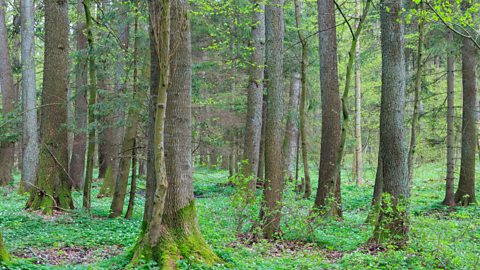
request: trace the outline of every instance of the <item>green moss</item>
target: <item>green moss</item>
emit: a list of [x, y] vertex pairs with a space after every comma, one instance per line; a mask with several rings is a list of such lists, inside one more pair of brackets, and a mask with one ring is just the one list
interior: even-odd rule
[[9, 263], [11, 260], [11, 258], [9, 254], [6, 249], [6, 247], [3, 241], [3, 238], [1, 230], [0, 231], [0, 263]]

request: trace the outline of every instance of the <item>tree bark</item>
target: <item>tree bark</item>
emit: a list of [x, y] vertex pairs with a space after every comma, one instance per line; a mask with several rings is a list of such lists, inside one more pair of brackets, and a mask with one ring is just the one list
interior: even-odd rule
[[[446, 183], [445, 198], [443, 202], [446, 205], [451, 206], [455, 205], [454, 195], [454, 191], [455, 183], [454, 185], [455, 177], [454, 173], [455, 167], [455, 129], [454, 125], [455, 115], [455, 99], [454, 95], [455, 87], [455, 58], [453, 50], [454, 49], [450, 49], [448, 53], [447, 60], [447, 105], [448, 109], [447, 116], [447, 166]], [[447, 29], [447, 40], [449, 44], [453, 44], [454, 42], [453, 32]]]
[[381, 19], [382, 69], [382, 90], [380, 124], [380, 152], [382, 164], [383, 192], [380, 210], [373, 235], [370, 241], [376, 243], [392, 242], [399, 246], [404, 246], [409, 228], [409, 219], [408, 204], [409, 196], [407, 151], [405, 141], [404, 114], [405, 96], [405, 73], [404, 50], [404, 28], [401, 16], [403, 4], [401, 0], [382, 0], [381, 5]]
[[[2, 96], [2, 112], [4, 117], [7, 118], [14, 108], [15, 96], [13, 75], [12, 66], [9, 57], [8, 35], [6, 25], [6, 4], [4, 0], [0, 0], [0, 88]], [[14, 162], [14, 141], [8, 138], [5, 138], [0, 141], [0, 186], [6, 185], [12, 182], [13, 178], [12, 174]]]
[[75, 104], [75, 131], [72, 152], [69, 169], [69, 173], [73, 180], [75, 189], [79, 189], [83, 187], [85, 167], [85, 158], [87, 142], [86, 127], [87, 129], [87, 113], [88, 109], [87, 96], [88, 71], [87, 66], [87, 56], [86, 52], [87, 48], [87, 38], [84, 32], [86, 31], [85, 18], [85, 10], [83, 4], [83, 0], [79, 0], [77, 5], [78, 15], [79, 16], [77, 24], [75, 28], [76, 38], [76, 49], [79, 56], [76, 60], [77, 63], [75, 67], [76, 87], [76, 92], [74, 100]]
[[262, 111], [264, 84], [265, 54], [265, 10], [264, 1], [260, 0], [252, 0], [253, 5], [252, 36], [252, 46], [254, 50], [251, 57], [251, 65], [249, 68], [249, 83], [247, 91], [247, 107], [246, 130], [244, 145], [243, 159], [248, 161], [242, 168], [243, 177], [251, 177], [248, 187], [250, 191], [255, 191], [259, 167], [260, 148], [262, 127]]
[[263, 238], [273, 239], [280, 230], [281, 211], [282, 207], [281, 202], [285, 182], [283, 168], [282, 142], [283, 90], [283, 53], [284, 31], [284, 9], [283, 11], [284, 0], [271, 0], [266, 6], [265, 19], [266, 17], [266, 71], [267, 105], [267, 112], [265, 144], [265, 179], [264, 198], [260, 214], [260, 218], [262, 225]]
[[300, 85], [301, 75], [298, 73], [292, 73], [291, 80], [289, 100], [287, 111], [287, 120], [283, 145], [283, 152], [284, 158], [285, 168], [287, 172], [287, 179], [293, 182], [294, 176], [294, 168], [295, 154], [297, 139], [297, 135], [299, 131], [298, 127], [299, 119], [298, 115], [299, 111], [300, 89]]
[[[168, 92], [168, 101], [166, 109], [165, 128], [165, 153], [155, 153], [157, 158], [161, 157], [162, 164], [156, 159], [157, 168], [167, 169], [162, 173], [156, 172], [157, 182], [157, 189], [152, 214], [146, 230], [134, 252], [133, 262], [139, 259], [154, 260], [158, 263], [161, 269], [176, 269], [178, 260], [182, 258], [198, 260], [211, 265], [219, 261], [218, 257], [211, 252], [199, 230], [193, 198], [193, 186], [191, 150], [191, 55], [190, 30], [188, 18], [188, 2], [184, 0], [173, 0], [171, 8], [171, 19], [172, 33], [168, 31], [168, 19], [164, 19], [156, 25], [162, 27], [157, 45], [164, 49], [158, 51], [160, 67], [167, 67], [169, 54], [169, 50], [164, 50], [166, 45], [168, 49], [168, 36], [171, 40], [170, 53], [172, 60], [170, 66], [171, 82], [168, 84], [168, 69], [160, 69], [160, 79], [159, 98], [166, 102]], [[150, 2], [151, 10], [161, 11], [162, 19], [169, 15], [168, 9], [169, 1], [157, 1], [157, 3]], [[157, 106], [157, 125], [158, 119], [163, 117], [159, 114], [165, 113], [161, 106]], [[157, 181], [162, 176], [168, 175], [168, 189], [165, 183]], [[161, 199], [164, 203], [160, 204], [161, 189], [165, 188], [166, 196]], [[168, 91], [162, 87], [168, 85]], [[156, 143], [160, 142], [156, 137]], [[163, 160], [163, 154], [167, 157]], [[157, 208], [163, 205], [162, 209]]]
[[337, 169], [340, 153], [342, 129], [341, 131], [342, 111], [339, 91], [338, 74], [336, 28], [335, 11], [335, 5], [333, 0], [318, 0], [318, 21], [320, 45], [320, 74], [322, 105], [322, 134], [320, 164], [318, 186], [314, 207], [316, 209], [322, 209], [326, 210], [326, 214], [337, 216], [341, 216], [341, 207], [335, 198], [336, 192], [336, 186], [340, 176], [340, 170]]
[[472, 203], [476, 203], [475, 192], [475, 156], [477, 144], [477, 131], [476, 127], [477, 121], [477, 110], [478, 106], [476, 68], [477, 70], [477, 63], [476, 59], [477, 51], [472, 41], [467, 38], [463, 38], [462, 57], [462, 74], [463, 96], [462, 131], [461, 163], [459, 183], [455, 195], [455, 203], [466, 206]]
[[[354, 77], [355, 75], [355, 132], [354, 136], [355, 138], [355, 155], [354, 160], [355, 164], [354, 177], [357, 186], [361, 186], [363, 183], [363, 154], [362, 145], [361, 114], [361, 107], [362, 102], [361, 93], [361, 62], [360, 58], [361, 46], [360, 37], [357, 37], [355, 52]], [[358, 29], [360, 23], [361, 11], [361, 0], [355, 0], [355, 15], [356, 13], [355, 29]]]
[[67, 133], [66, 125], [67, 117], [66, 103], [68, 83], [68, 30], [69, 26], [68, 17], [68, 3], [64, 0], [45, 1], [45, 43], [43, 89], [41, 104], [41, 145], [38, 176], [35, 183], [34, 190], [31, 194], [27, 204], [28, 209], [36, 210], [40, 209], [45, 213], [51, 215], [54, 209], [58, 210], [73, 209], [73, 204], [71, 192], [72, 183], [67, 170], [68, 166]]
[[261, 134], [259, 152], [258, 172], [257, 175], [258, 176], [257, 181], [261, 181], [263, 182], [265, 178], [265, 144], [266, 124], [266, 95], [263, 95], [262, 102], [262, 121]]
[[22, 162], [22, 176], [21, 181], [27, 189], [31, 189], [31, 185], [35, 182], [38, 168], [39, 152], [39, 141], [37, 117], [36, 96], [36, 77], [35, 64], [34, 23], [34, 12], [35, 8], [33, 0], [23, 0], [21, 3], [21, 46], [22, 78], [22, 98], [23, 124], [23, 134], [22, 139], [23, 143]]

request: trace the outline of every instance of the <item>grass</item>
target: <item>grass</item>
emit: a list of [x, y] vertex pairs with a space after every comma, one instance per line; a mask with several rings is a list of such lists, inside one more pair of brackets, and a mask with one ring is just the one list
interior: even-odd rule
[[[320, 219], [314, 222], [307, 222], [306, 217], [313, 202], [313, 196], [310, 200], [298, 199], [292, 191], [293, 187], [288, 186], [284, 196], [283, 234], [281, 242], [266, 241], [245, 245], [237, 237], [237, 217], [241, 214], [245, 221], [242, 233], [246, 232], [257, 217], [258, 202], [242, 212], [231, 202], [236, 192], [232, 186], [224, 185], [229, 181], [225, 171], [211, 171], [201, 168], [196, 169], [194, 186], [200, 226], [207, 241], [225, 263], [212, 269], [480, 269], [480, 208], [476, 206], [466, 208], [460, 207], [451, 211], [440, 204], [444, 194], [443, 165], [435, 164], [426, 164], [417, 168], [412, 188], [411, 217], [412, 215], [411, 236], [408, 247], [402, 250], [387, 249], [375, 250], [364, 246], [374, 229], [365, 223], [371, 199], [374, 172], [366, 171], [367, 181], [363, 187], [357, 187], [347, 180], [343, 185], [344, 221]], [[134, 214], [131, 220], [107, 218], [111, 198], [95, 198], [100, 186], [97, 181], [93, 186], [92, 216], [79, 209], [50, 218], [46, 218], [35, 213], [23, 211], [27, 196], [17, 194], [8, 187], [0, 190], [0, 223], [8, 250], [19, 257], [35, 257], [24, 259], [20, 258], [4, 269], [123, 269], [127, 260], [125, 255], [137, 238], [143, 210], [143, 195], [137, 195]], [[208, 269], [198, 265], [189, 265], [187, 261], [180, 261], [181, 269]], [[76, 206], [81, 206], [81, 194], [75, 191], [74, 198]], [[146, 263], [142, 269], [155, 269], [154, 265]], [[141, 179], [140, 187], [145, 186]], [[71, 256], [81, 258], [76, 260]], [[47, 265], [53, 262], [57, 265]]]

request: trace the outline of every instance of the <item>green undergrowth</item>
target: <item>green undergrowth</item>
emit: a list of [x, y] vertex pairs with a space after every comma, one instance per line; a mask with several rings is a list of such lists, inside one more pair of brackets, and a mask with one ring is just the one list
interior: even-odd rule
[[[240, 230], [242, 237], [237, 239], [236, 217], [239, 213], [232, 201], [237, 191], [230, 185], [227, 172], [196, 168], [194, 186], [196, 199], [195, 204], [201, 229], [205, 239], [223, 262], [213, 267], [193, 264], [185, 258], [180, 258], [178, 265], [183, 269], [480, 269], [480, 208], [476, 206], [448, 209], [440, 204], [444, 193], [444, 166], [440, 164], [426, 164], [417, 168], [413, 181], [410, 213], [412, 217], [410, 240], [404, 249], [396, 250], [392, 247], [366, 246], [367, 242], [372, 233], [373, 227], [365, 222], [369, 209], [372, 192], [374, 170], [366, 172], [366, 185], [357, 188], [346, 176], [342, 189], [344, 217], [342, 221], [320, 218], [307, 220], [314, 197], [307, 200], [299, 198], [293, 191], [293, 184], [288, 183], [284, 198], [282, 233], [278, 242], [263, 241], [246, 245], [240, 240], [248, 236], [249, 230], [256, 221], [260, 199], [243, 211], [244, 223]], [[83, 263], [73, 263], [66, 261], [58, 265], [36, 264], [36, 258], [18, 259], [4, 269], [124, 269], [129, 260], [127, 254], [137, 240], [142, 217], [145, 180], [140, 178], [134, 214], [131, 220], [107, 219], [111, 198], [95, 198], [101, 183], [94, 182], [92, 210], [91, 214], [79, 209], [50, 218], [22, 210], [28, 197], [18, 194], [9, 187], [0, 189], [0, 225], [9, 252], [14, 255], [30, 254], [50, 250], [60, 253], [66, 248], [83, 248], [91, 251], [95, 258]], [[75, 192], [73, 197], [76, 208], [81, 206], [81, 193]], [[144, 262], [138, 269], [156, 269], [156, 265], [151, 262]], [[100, 255], [112, 249], [116, 251], [107, 256]], [[315, 193], [317, 175], [312, 175]], [[262, 196], [259, 190], [256, 195]]]

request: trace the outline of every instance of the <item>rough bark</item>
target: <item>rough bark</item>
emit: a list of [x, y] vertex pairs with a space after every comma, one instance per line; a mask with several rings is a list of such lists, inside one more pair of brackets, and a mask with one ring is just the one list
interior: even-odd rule
[[289, 101], [287, 111], [287, 120], [283, 145], [284, 162], [288, 180], [293, 181], [294, 177], [295, 153], [297, 141], [297, 135], [299, 131], [298, 127], [299, 119], [298, 115], [299, 113], [300, 87], [301, 74], [297, 73], [293, 73], [291, 77], [291, 81], [289, 97]]
[[90, 209], [91, 201], [91, 187], [93, 180], [94, 154], [95, 150], [95, 116], [96, 92], [97, 92], [95, 59], [94, 48], [94, 37], [92, 31], [92, 19], [90, 9], [90, 0], [84, 0], [83, 3], [85, 12], [87, 36], [89, 52], [88, 53], [88, 71], [89, 75], [88, 92], [88, 143], [86, 159], [86, 167], [85, 180], [83, 194], [83, 207], [86, 209]]
[[27, 203], [27, 208], [34, 210], [40, 209], [47, 214], [53, 214], [54, 209], [58, 210], [73, 209], [71, 190], [72, 184], [67, 171], [68, 166], [67, 133], [66, 125], [67, 117], [66, 103], [68, 82], [68, 8], [67, 1], [45, 1], [45, 42], [43, 88], [41, 104], [41, 144], [38, 174], [34, 188]]
[[[361, 46], [360, 37], [357, 37], [355, 52], [354, 77], [355, 75], [355, 131], [354, 133], [355, 141], [354, 172], [354, 178], [357, 186], [361, 186], [363, 183], [363, 160], [362, 141], [361, 118], [361, 106], [362, 102], [361, 91], [361, 65], [360, 58]], [[355, 25], [355, 29], [359, 28], [361, 13], [361, 0], [355, 0], [355, 12], [356, 16]]]
[[266, 95], [263, 95], [262, 102], [262, 121], [261, 134], [259, 152], [258, 172], [257, 175], [258, 176], [257, 181], [264, 181], [265, 177], [265, 144], [266, 124]]
[[333, 0], [330, 1], [318, 0], [318, 21], [320, 45], [320, 76], [322, 103], [322, 136], [318, 187], [315, 201], [314, 208], [325, 210], [327, 215], [340, 216], [341, 212], [340, 206], [335, 198], [337, 182], [340, 176], [340, 170], [337, 169], [340, 153], [342, 129], [341, 128], [341, 112], [342, 112], [338, 80], [337, 45], [336, 35], [335, 4]]
[[251, 57], [251, 61], [249, 71], [249, 82], [247, 92], [247, 112], [243, 159], [248, 162], [242, 168], [242, 172], [245, 177], [252, 177], [248, 186], [250, 191], [254, 191], [256, 186], [256, 178], [258, 174], [261, 135], [262, 129], [262, 111], [264, 84], [265, 54], [265, 11], [264, 1], [260, 0], [252, 0], [254, 11], [252, 21], [252, 46], [254, 50]]
[[[447, 105], [448, 109], [447, 116], [447, 165], [446, 182], [445, 197], [443, 203], [446, 205], [451, 206], [455, 205], [454, 194], [454, 186], [455, 177], [454, 173], [455, 167], [455, 121], [455, 99], [454, 95], [455, 87], [455, 58], [454, 54], [453, 49], [450, 49], [448, 53], [447, 60]], [[453, 36], [453, 32], [447, 29], [447, 39], [449, 44], [453, 44], [454, 39]]]
[[376, 243], [392, 242], [397, 245], [404, 245], [409, 229], [409, 219], [408, 204], [409, 196], [407, 151], [405, 141], [404, 114], [405, 96], [405, 73], [404, 50], [404, 28], [401, 16], [403, 4], [401, 0], [382, 0], [381, 5], [381, 18], [382, 70], [382, 90], [380, 124], [380, 143], [383, 179], [383, 192], [380, 210], [373, 235], [370, 241]]
[[[423, 56], [424, 28], [424, 24], [421, 20], [418, 24], [418, 40], [416, 62], [416, 69], [414, 89], [414, 94], [413, 111], [411, 128], [410, 139], [410, 145], [408, 155], [408, 168], [409, 182], [411, 182], [413, 175], [413, 170], [415, 154], [416, 153], [417, 141], [418, 124], [420, 113], [420, 94], [422, 78]], [[423, 8], [423, 4], [421, 3], [418, 8], [420, 13]]]
[[284, 0], [271, 0], [266, 6], [266, 67], [265, 74], [266, 78], [267, 100], [267, 111], [265, 145], [265, 179], [264, 198], [260, 215], [263, 237], [269, 239], [274, 238], [280, 231], [281, 209], [282, 193], [285, 185], [283, 168], [282, 141], [283, 137], [282, 126], [283, 104], [283, 53], [284, 31], [284, 9], [283, 11]]
[[[168, 92], [168, 101], [166, 109], [165, 128], [165, 154], [165, 161], [164, 166], [156, 162], [159, 167], [166, 169], [162, 175], [168, 175], [168, 188], [157, 181], [156, 199], [159, 195], [159, 187], [166, 188], [166, 199], [164, 196], [164, 209], [159, 209], [158, 198], [155, 202], [151, 218], [147, 225], [147, 229], [135, 250], [133, 261], [141, 259], [154, 260], [158, 263], [161, 269], [176, 269], [179, 258], [185, 258], [191, 261], [213, 264], [219, 260], [208, 247], [200, 232], [197, 220], [193, 197], [191, 146], [191, 57], [190, 30], [188, 18], [188, 2], [184, 0], [172, 0], [171, 21], [172, 29], [171, 36], [171, 55], [172, 59], [170, 67], [171, 81], [168, 85], [168, 90], [163, 88], [163, 93]], [[164, 0], [161, 7], [162, 16], [169, 15], [165, 8], [169, 2]], [[165, 52], [159, 51], [161, 67], [167, 64], [161, 57]], [[164, 45], [167, 32], [161, 35], [163, 41], [157, 44]], [[157, 106], [157, 117], [159, 117], [158, 112], [165, 111]], [[162, 97], [162, 87], [159, 87], [159, 97]], [[167, 75], [164, 69], [159, 72]], [[161, 84], [166, 81], [160, 78]], [[161, 22], [168, 24], [166, 19]], [[157, 171], [157, 177], [161, 177]]]
[[73, 180], [75, 189], [79, 189], [83, 187], [85, 166], [85, 158], [87, 143], [87, 136], [86, 132], [87, 122], [87, 112], [88, 108], [87, 99], [87, 85], [88, 81], [87, 56], [87, 38], [85, 34], [86, 29], [85, 20], [85, 10], [83, 4], [83, 0], [79, 0], [77, 6], [78, 14], [79, 16], [77, 24], [75, 28], [76, 44], [76, 49], [79, 56], [76, 60], [75, 73], [75, 81], [76, 91], [74, 100], [75, 104], [75, 131], [72, 152], [69, 169], [69, 173]]
[[476, 203], [475, 192], [475, 156], [477, 144], [477, 131], [476, 127], [477, 121], [477, 110], [478, 106], [476, 69], [477, 67], [477, 59], [476, 61], [477, 50], [473, 42], [467, 38], [463, 38], [462, 57], [462, 74], [463, 96], [462, 129], [461, 162], [459, 183], [455, 195], [455, 203], [466, 206], [472, 203]]
[[34, 25], [34, 10], [35, 8], [33, 0], [23, 0], [21, 3], [21, 52], [22, 74], [22, 98], [23, 124], [23, 133], [22, 140], [23, 144], [22, 161], [22, 175], [21, 182], [26, 184], [26, 189], [30, 188], [29, 184], [34, 183], [37, 175], [39, 155], [39, 141], [37, 117], [36, 98], [36, 75], [35, 66]]
[[[13, 75], [12, 66], [9, 57], [8, 35], [6, 27], [6, 4], [4, 0], [0, 0], [0, 87], [2, 99], [2, 112], [4, 117], [8, 117], [8, 114], [12, 112], [14, 108], [15, 96]], [[12, 182], [13, 180], [12, 172], [14, 163], [14, 141], [13, 141], [6, 138], [0, 141], [0, 186], [6, 185]]]

